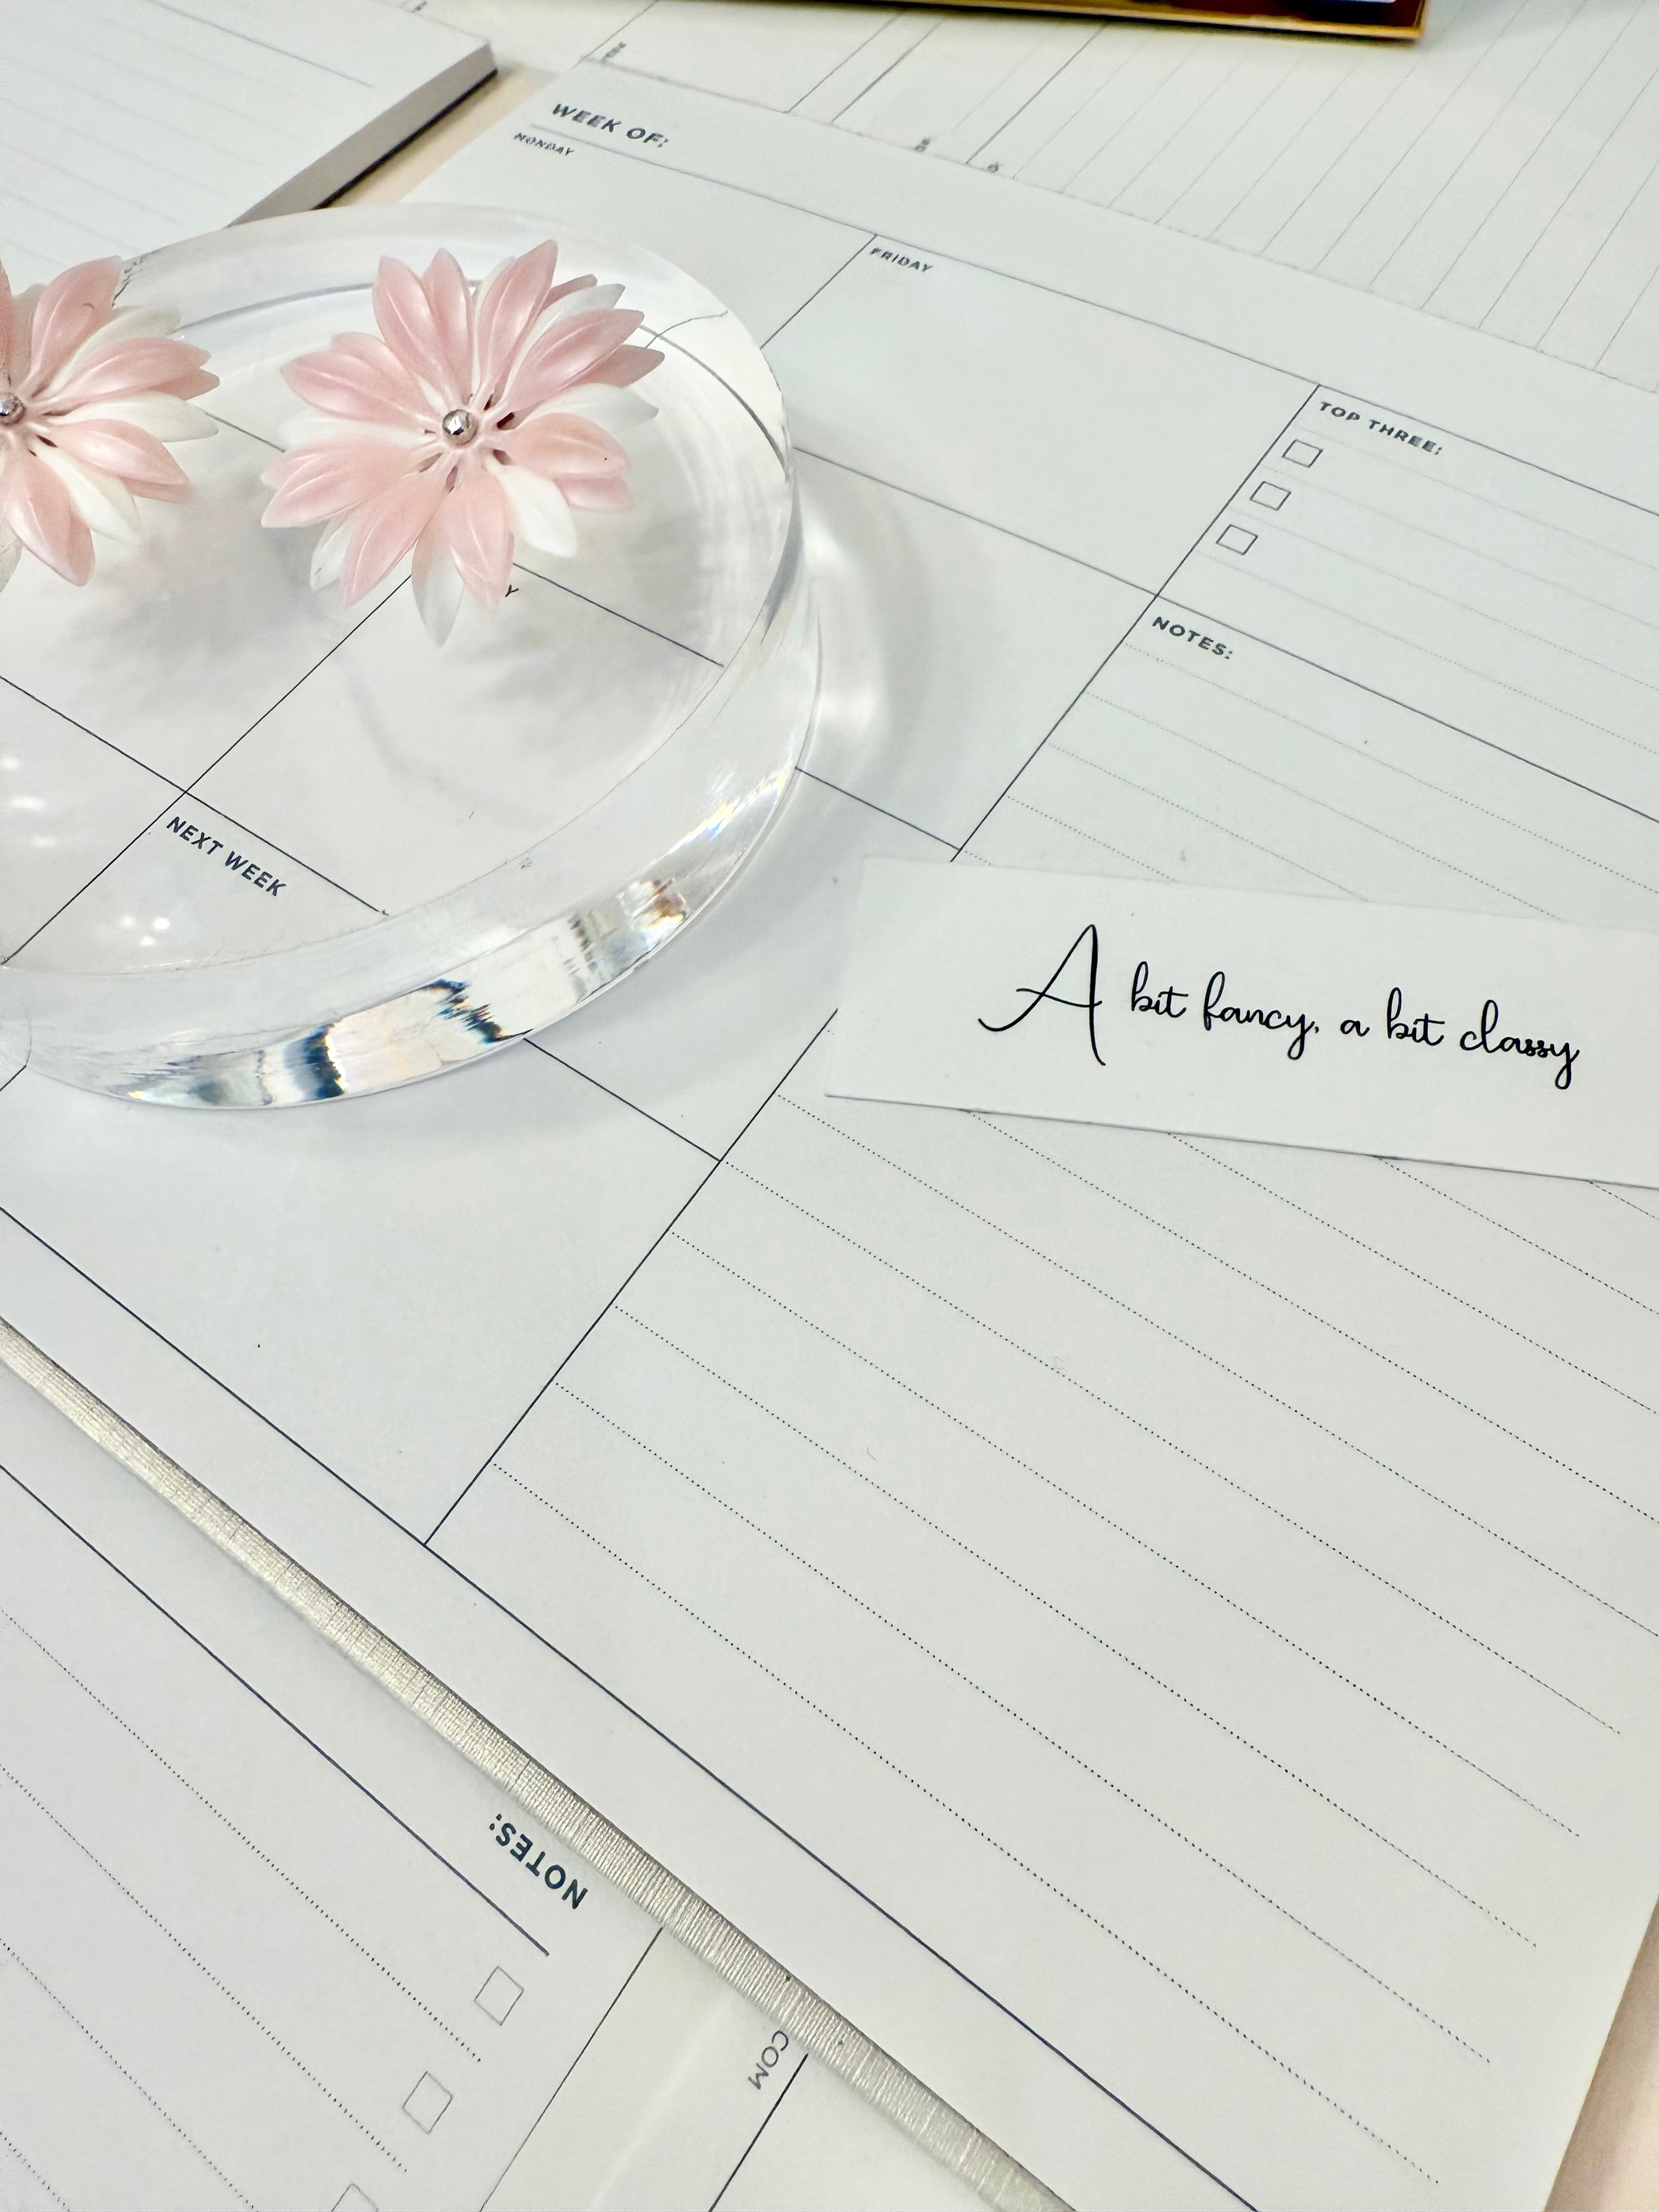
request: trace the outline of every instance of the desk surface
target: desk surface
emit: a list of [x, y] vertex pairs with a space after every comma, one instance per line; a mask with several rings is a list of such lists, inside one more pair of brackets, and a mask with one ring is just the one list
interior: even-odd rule
[[[1550, 2212], [1653, 2212], [1659, 2204], [1659, 1911], [1655, 1912], [1550, 2199]], [[492, 11], [473, 3], [465, 11], [465, 26], [491, 33], [501, 67], [496, 76], [340, 196], [345, 201], [395, 201], [548, 79], [547, 73], [514, 60], [514, 33], [523, 24], [523, 0], [501, 6], [499, 25], [484, 20]], [[559, 0], [544, 0], [550, 15]]]

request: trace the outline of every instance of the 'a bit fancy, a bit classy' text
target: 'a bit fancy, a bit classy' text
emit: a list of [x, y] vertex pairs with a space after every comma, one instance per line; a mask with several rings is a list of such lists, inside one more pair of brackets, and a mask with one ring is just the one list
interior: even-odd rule
[[[1554, 1063], [1553, 1088], [1563, 1092], [1570, 1090], [1581, 1049], [1571, 1042], [1524, 1035], [1505, 1024], [1498, 1000], [1489, 995], [1462, 1018], [1408, 1009], [1401, 988], [1392, 985], [1377, 1006], [1344, 1013], [1324, 1025], [1314, 1014], [1257, 1000], [1230, 988], [1226, 968], [1217, 964], [1200, 985], [1194, 980], [1180, 984], [1157, 977], [1146, 958], [1125, 965], [1127, 987], [1122, 1001], [1129, 1013], [1178, 1022], [1195, 1015], [1206, 1036], [1243, 1040], [1254, 1032], [1284, 1039], [1284, 1057], [1293, 1064], [1305, 1061], [1311, 1042], [1323, 1032], [1347, 1041], [1369, 1040], [1435, 1050], [1450, 1043], [1458, 1053]], [[1102, 955], [1098, 927], [1091, 922], [1079, 932], [1045, 983], [1016, 986], [1014, 996], [1025, 1001], [1006, 1020], [979, 1017], [980, 1027], [994, 1034], [1013, 1030], [1044, 1005], [1085, 1015], [1087, 1047], [1099, 1066], [1108, 1066], [1100, 1039]]]

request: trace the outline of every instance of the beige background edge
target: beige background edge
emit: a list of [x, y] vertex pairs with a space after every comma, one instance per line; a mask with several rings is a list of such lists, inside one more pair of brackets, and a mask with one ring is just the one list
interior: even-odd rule
[[[1659, 1910], [1655, 1911], [1548, 2202], [1547, 2212], [1659, 2212]], [[338, 196], [340, 203], [395, 202], [505, 113], [550, 80], [549, 73], [513, 62], [498, 55], [498, 73]]]

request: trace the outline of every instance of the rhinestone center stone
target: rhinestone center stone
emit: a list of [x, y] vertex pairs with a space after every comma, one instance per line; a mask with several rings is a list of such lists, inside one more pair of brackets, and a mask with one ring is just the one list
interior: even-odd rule
[[0, 393], [0, 428], [14, 424], [21, 419], [26, 410], [23, 400], [15, 393]]
[[446, 413], [441, 419], [440, 428], [446, 441], [453, 446], [465, 446], [476, 436], [478, 426], [476, 417], [465, 409], [457, 408]]

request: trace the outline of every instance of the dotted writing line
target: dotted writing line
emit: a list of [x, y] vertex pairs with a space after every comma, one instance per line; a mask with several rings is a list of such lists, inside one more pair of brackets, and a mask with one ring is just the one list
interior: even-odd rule
[[[1329, 1665], [1236, 1600], [1063, 1484], [866, 1353], [680, 1234], [674, 1240], [944, 1419], [1161, 1561], [1321, 1666]], [[1499, 1663], [1595, 1721], [1601, 1719], [1455, 1620], [1285, 1512], [1255, 1492], [1111, 1406], [1109, 1409], [1236, 1492]], [[1362, 1695], [1372, 1695], [1356, 1683]]]
[[51, 1987], [1, 1936], [0, 1948], [117, 2071], [186, 2146], [250, 2212], [258, 2212], [253, 2203], [97, 2036], [76, 2016]]
[[[1337, 1443], [1389, 1475], [1428, 1500], [1529, 1562], [1555, 1579], [1647, 1635], [1659, 1638], [1659, 1632], [1625, 1612], [1610, 1600], [1581, 1584], [1559, 1568], [1432, 1491], [1362, 1446], [1328, 1428], [1325, 1425], [1229, 1366], [1217, 1358], [1188, 1344], [1174, 1332], [1152, 1322], [1152, 1328], [1237, 1379]], [[981, 1319], [873, 1249], [864, 1245], [834, 1224], [812, 1212], [811, 1209], [730, 1161], [726, 1164], [729, 1171], [777, 1200], [873, 1261], [981, 1329], [1016, 1350], [1103, 1405], [1110, 1404], [1056, 1365], [1040, 1358]], [[1134, 1310], [1096, 1285], [1078, 1276], [1078, 1282], [1133, 1315]], [[1121, 1413], [1122, 1409], [1111, 1406], [1110, 1410]], [[1133, 1317], [1143, 1320], [1146, 1317], [1137, 1315]]]
[[898, 1765], [666, 1589], [503, 1468], [498, 1471], [599, 1550], [819, 1717], [823, 1722], [976, 1837], [1200, 2008], [1379, 2147], [1437, 2187], [1437, 2178], [1342, 2105], [1097, 1916]]
[[65, 2199], [9, 2136], [0, 2130], [0, 2147], [3, 2147], [48, 2196], [66, 2212], [72, 2212], [72, 2209]]
[[[1270, 1759], [1270, 1763], [1280, 1766], [1280, 1771], [1303, 1788], [1376, 1841], [1409, 1863], [1442, 1887], [1511, 1935], [1534, 1948], [1534, 1940], [1527, 1936], [1489, 1907], [1463, 1890], [1444, 1875], [1427, 1864], [1401, 1845], [1334, 1799], [1329, 1797], [1315, 1785], [1289, 1768], [1282, 1766], [1279, 1762], [1272, 1759], [1270, 1754], [1264, 1753], [1261, 1755]], [[677, 1237], [675, 1241], [686, 1243], [686, 1248], [729, 1274], [749, 1288], [753, 1290], [795, 1319], [802, 1321], [807, 1327], [814, 1328], [829, 1341], [836, 1344], [841, 1348], [851, 1352], [853, 1348], [842, 1344], [841, 1340], [830, 1335], [829, 1332], [817, 1328], [817, 1324], [807, 1320], [805, 1316], [798, 1314], [759, 1285], [752, 1283], [721, 1261], [682, 1237]], [[1170, 1444], [1169, 1448], [1205, 1472], [1216, 1475], [1217, 1479], [1265, 1508], [1288, 1525], [1310, 1536], [1326, 1548], [1334, 1552], [1336, 1547], [1328, 1545], [1322, 1539], [1272, 1506], [1227, 1477], [1218, 1474], [1178, 1445]], [[1121, 1416], [1133, 1426], [1161, 1443], [1167, 1443], [1164, 1439], [1131, 1416], [1126, 1414]], [[899, 1387], [908, 1389], [910, 1386], [904, 1384], [885, 1370], [879, 1368], [874, 1362], [865, 1360], [866, 1364], [889, 1380], [898, 1383]], [[1104, 1400], [1096, 1399], [1095, 1402], [1099, 1403], [1110, 1412], [1116, 1413], [1121, 1411]], [[911, 1391], [911, 1395], [917, 1396], [921, 1402], [933, 1406], [934, 1402], [923, 1397], [919, 1392]], [[1087, 1391], [1085, 1387], [1079, 1385], [1079, 1389], [1084, 1389], [1085, 1395], [1095, 1399], [1095, 1394]], [[863, 1359], [865, 1356], [853, 1352], [853, 1357]], [[1073, 1494], [1061, 1490], [1060, 1493], [1069, 1497]], [[968, 1430], [968, 1433], [978, 1436], [979, 1431]], [[1335, 1555], [1346, 1559], [1347, 1555], [1338, 1552]], [[989, 1443], [991, 1440], [982, 1437], [979, 1440]], [[1024, 1466], [1026, 1462], [1016, 1461], [1014, 1463]], [[991, 1449], [1001, 1449], [992, 1443]], [[942, 1408], [933, 1407], [933, 1410], [943, 1412]], [[1050, 1484], [1053, 1488], [1060, 1489], [1060, 1486]], [[1048, 1480], [1048, 1477], [1038, 1477], [1042, 1480]], [[1358, 1566], [1359, 1562], [1349, 1562]], [[1117, 1526], [1109, 1522], [1108, 1525]], [[1058, 1373], [1059, 1370], [1050, 1370]], [[1218, 1723], [1218, 1726], [1225, 1725]], [[1085, 1508], [1091, 1510], [1095, 1509]]]
[[[998, 1709], [1212, 1867], [1220, 1871], [1440, 2033], [1487, 2064], [1486, 2054], [1264, 1890], [1030, 1719], [816, 1565], [562, 1382], [558, 1387], [573, 1401], [824, 1583], [859, 1609]], [[960, 1547], [1132, 1669], [1250, 1750], [1258, 1748], [1131, 1658], [963, 1544]], [[860, 1472], [785, 1421], [780, 1424], [854, 1475]], [[657, 1339], [718, 1382], [726, 1381], [665, 1338]], [[727, 1386], [763, 1413], [769, 1410], [733, 1385]], [[922, 1523], [956, 1543], [939, 1524], [917, 1513]], [[905, 1502], [872, 1480], [871, 1486], [902, 1507]]]
[[310, 1908], [318, 1914], [476, 2063], [481, 2063], [476, 2051], [346, 1927], [305, 1889], [121, 1716], [13, 1616], [0, 1607], [0, 1619], [6, 1621], [135, 1741]]
[[1530, 1237], [1505, 1223], [1405, 1169], [1398, 1161], [1382, 1160], [1380, 1164], [1444, 1202], [1463, 1211], [1613, 1294], [1638, 1307], [1642, 1311], [1659, 1317], [1659, 1309]]
[[[1299, 1215], [1455, 1304], [1535, 1351], [1558, 1362], [1582, 1377], [1620, 1397], [1649, 1414], [1659, 1413], [1659, 1410], [1610, 1380], [1587, 1369], [1555, 1347], [1533, 1336], [1427, 1276], [1401, 1260], [1321, 1215], [1256, 1177], [1251, 1176], [1235, 1164], [1208, 1150], [1205, 1146], [1176, 1133], [1173, 1139], [1188, 1150], [1244, 1182]], [[1328, 1327], [1337, 1327], [1324, 1316], [1287, 1298], [1287, 1294], [1234, 1267], [1233, 1270], [1277, 1297], [1285, 1298], [1299, 1310]], [[1055, 1160], [1053, 1164], [1063, 1172], [1087, 1183], [1088, 1179]], [[996, 1133], [1014, 1142], [1021, 1142], [1010, 1132], [999, 1128]], [[1206, 1255], [1216, 1259], [1220, 1265], [1231, 1267], [1234, 1264], [1207, 1252]], [[1402, 1369], [1402, 1372], [1411, 1373], [1413, 1380], [1425, 1381], [1413, 1370]], [[1515, 1434], [1500, 1424], [1495, 1424], [1506, 1435]], [[1115, 1194], [1103, 1191], [1103, 1195], [1115, 1198]], [[1388, 1355], [1376, 1352], [1375, 1356], [1387, 1359]], [[1425, 1387], [1436, 1389], [1439, 1387], [1425, 1382]], [[1193, 1249], [1203, 1251], [1205, 1248], [1194, 1244]], [[1115, 1200], [1118, 1204], [1127, 1205], [1128, 1201]], [[1454, 1399], [1453, 1402], [1462, 1406], [1464, 1401]], [[1375, 1352], [1375, 1347], [1365, 1346], [1364, 1349]], [[1479, 1412], [1474, 1408], [1465, 1407], [1465, 1410]], [[1483, 1419], [1491, 1418], [1483, 1413], [1479, 1416]], [[1180, 1232], [1171, 1230], [1170, 1234], [1179, 1236]], [[1338, 1329], [1338, 1333], [1346, 1335], [1347, 1332]], [[1183, 1237], [1182, 1242], [1193, 1242]]]
[[271, 2045], [302, 2075], [369, 2142], [392, 2162], [400, 2172], [407, 2170], [396, 2155], [281, 2039], [278, 2036], [116, 1876], [17, 1776], [0, 1763], [0, 1777], [8, 1781], [179, 1952]]

